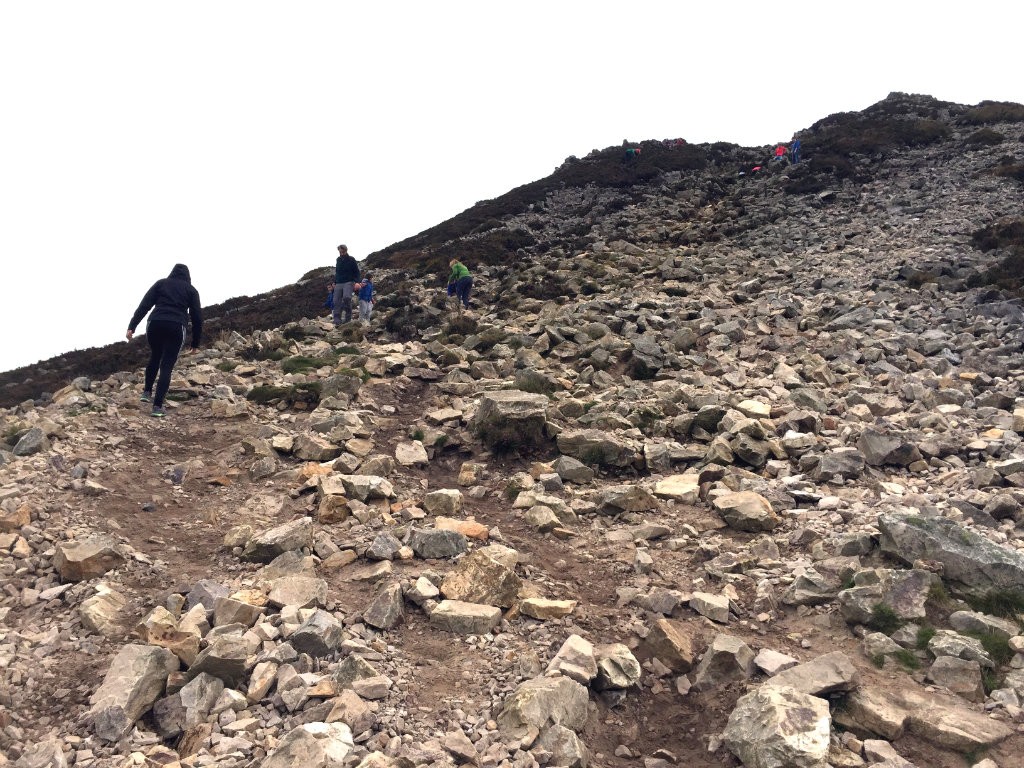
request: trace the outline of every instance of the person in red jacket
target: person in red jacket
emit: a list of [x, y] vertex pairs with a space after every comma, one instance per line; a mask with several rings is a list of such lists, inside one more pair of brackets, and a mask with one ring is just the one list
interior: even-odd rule
[[787, 151], [785, 145], [780, 145], [776, 146], [774, 161], [777, 162], [781, 162], [785, 159]]

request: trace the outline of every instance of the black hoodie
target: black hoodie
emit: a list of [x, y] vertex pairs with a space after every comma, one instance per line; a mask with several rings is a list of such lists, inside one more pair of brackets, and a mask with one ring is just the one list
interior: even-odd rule
[[168, 277], [157, 281], [145, 294], [128, 327], [133, 332], [147, 312], [155, 306], [148, 322], [164, 321], [186, 326], [190, 318], [192, 323], [192, 349], [198, 348], [202, 330], [202, 315], [199, 294], [191, 284], [190, 275], [187, 265], [176, 264]]

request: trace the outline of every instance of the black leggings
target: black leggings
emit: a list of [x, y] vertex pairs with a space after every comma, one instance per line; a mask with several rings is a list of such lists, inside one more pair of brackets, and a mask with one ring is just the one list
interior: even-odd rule
[[159, 369], [159, 377], [153, 399], [154, 407], [162, 406], [170, 384], [172, 370], [184, 343], [185, 330], [184, 326], [171, 322], [159, 320], [147, 324], [146, 336], [151, 349], [151, 356], [145, 372], [145, 391], [151, 392]]

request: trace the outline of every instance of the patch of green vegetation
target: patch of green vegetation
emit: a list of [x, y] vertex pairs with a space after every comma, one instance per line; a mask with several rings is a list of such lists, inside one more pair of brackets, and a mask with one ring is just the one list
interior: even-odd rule
[[884, 668], [886, 656], [881, 653], [872, 655], [870, 660], [873, 665], [879, 669]]
[[990, 128], [981, 128], [973, 133], [965, 139], [965, 143], [970, 146], [975, 147], [994, 146], [1002, 143], [1005, 139], [1004, 135]]
[[929, 586], [926, 600], [932, 602], [940, 606], [948, 605], [952, 599], [944, 583], [939, 578]]
[[960, 634], [976, 639], [980, 642], [988, 655], [999, 665], [1005, 665], [1015, 656], [1015, 652], [1010, 648], [1009, 639], [992, 633], [966, 631]]
[[416, 428], [411, 434], [411, 438], [416, 441], [423, 442], [425, 435], [425, 431], [421, 428]]
[[1019, 621], [1018, 616], [1024, 613], [1024, 593], [1017, 590], [1007, 589], [993, 589], [981, 595], [968, 596], [967, 601], [975, 611]]
[[353, 346], [347, 345], [343, 345], [335, 348], [335, 353], [340, 356], [341, 355], [356, 355], [361, 354], [359, 349]]
[[239, 356], [246, 361], [279, 361], [287, 357], [287, 353], [279, 349], [270, 349], [262, 348], [256, 345], [252, 345], [243, 349], [239, 352]]
[[897, 630], [904, 624], [903, 620], [899, 618], [892, 607], [884, 603], [876, 603], [872, 609], [872, 615], [867, 624], [869, 628], [887, 635], [891, 634]]
[[260, 404], [274, 404], [282, 401], [292, 408], [298, 404], [307, 407], [315, 406], [320, 400], [320, 382], [311, 382], [290, 386], [260, 385], [252, 388], [247, 395], [247, 400]]
[[983, 101], [960, 117], [960, 122], [967, 125], [977, 125], [998, 122], [1024, 122], [1024, 105], [1012, 102]]
[[282, 335], [285, 339], [297, 341], [301, 341], [307, 338], [310, 334], [305, 329], [300, 326], [294, 326], [286, 328], [282, 331]]
[[913, 651], [906, 649], [900, 649], [892, 654], [892, 657], [905, 668], [909, 670], [915, 670], [921, 667], [920, 661]]
[[448, 443], [450, 439], [448, 435], [444, 433], [440, 433], [434, 441], [434, 445], [439, 448], [444, 448]]
[[219, 363], [214, 367], [223, 372], [231, 372], [239, 365], [238, 361], [228, 360]]
[[371, 374], [363, 368], [340, 368], [335, 371], [336, 375], [348, 376], [360, 379], [363, 384], [371, 378]]
[[304, 373], [318, 368], [324, 366], [334, 366], [337, 362], [337, 357], [332, 356], [328, 358], [297, 355], [286, 358], [280, 362], [283, 373]]
[[983, 688], [986, 694], [989, 694], [993, 691], [1001, 687], [1004, 678], [995, 670], [982, 667], [982, 678]]
[[924, 650], [927, 648], [930, 641], [936, 633], [936, 629], [928, 624], [922, 624], [918, 629], [916, 634], [915, 643], [916, 648], [920, 650]]

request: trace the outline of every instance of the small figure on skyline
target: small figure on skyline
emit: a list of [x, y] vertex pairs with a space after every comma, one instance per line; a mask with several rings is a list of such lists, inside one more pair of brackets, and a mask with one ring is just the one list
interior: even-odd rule
[[625, 150], [624, 157], [624, 162], [634, 162], [638, 160], [642, 150], [638, 147], [630, 147]]
[[795, 164], [799, 163], [800, 159], [801, 142], [798, 138], [792, 142], [790, 150], [790, 154], [792, 163]]
[[323, 305], [323, 307], [333, 312], [334, 304], [334, 295], [335, 283], [332, 279], [327, 285], [327, 295]]
[[352, 300], [354, 284], [360, 281], [360, 272], [357, 262], [348, 252], [347, 245], [338, 245], [339, 256], [336, 261], [335, 282], [332, 313], [334, 325], [339, 326], [342, 322], [343, 315], [345, 324], [352, 321]]
[[783, 162], [786, 158], [786, 149], [785, 145], [781, 144], [776, 147], [773, 162]]
[[167, 278], [160, 279], [147, 291], [129, 323], [126, 337], [130, 342], [136, 328], [146, 314], [153, 308], [146, 326], [146, 335], [151, 351], [150, 359], [145, 369], [144, 388], [141, 397], [141, 402], [152, 402], [152, 417], [164, 417], [164, 400], [170, 384], [171, 374], [179, 354], [184, 345], [186, 328], [190, 320], [192, 325], [191, 351], [198, 349], [202, 331], [202, 317], [200, 299], [197, 290], [192, 286], [188, 267], [183, 264], [176, 264]]

